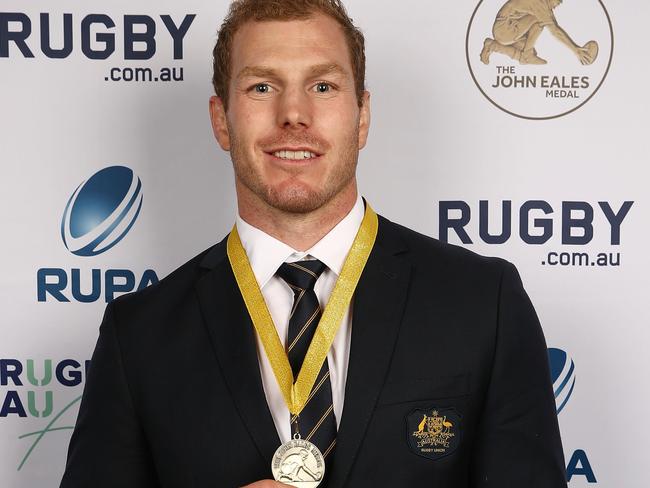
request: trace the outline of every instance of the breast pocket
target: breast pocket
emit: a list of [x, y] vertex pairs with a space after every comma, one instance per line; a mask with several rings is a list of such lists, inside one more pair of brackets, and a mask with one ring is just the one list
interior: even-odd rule
[[[366, 465], [377, 471], [379, 479], [391, 480], [391, 470], [395, 465], [408, 472], [411, 480], [436, 480], [453, 479], [466, 463], [468, 451], [463, 442], [465, 435], [466, 414], [471, 395], [470, 373], [460, 373], [426, 378], [406, 378], [392, 379], [385, 384], [380, 394], [364, 443], [368, 447], [364, 450]], [[392, 463], [384, 463], [386, 456], [390, 457]], [[412, 486], [422, 486], [414, 482]], [[379, 486], [391, 486], [383, 483]]]
[[384, 385], [378, 401], [378, 407], [409, 403], [416, 403], [437, 401], [468, 396], [470, 391], [469, 374], [459, 374], [457, 375], [443, 376], [427, 378], [406, 379], [388, 382]]

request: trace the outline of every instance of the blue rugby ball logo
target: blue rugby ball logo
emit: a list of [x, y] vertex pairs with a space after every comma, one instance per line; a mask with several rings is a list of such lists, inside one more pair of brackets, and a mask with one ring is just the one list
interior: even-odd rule
[[570, 358], [566, 352], [560, 349], [553, 348], [549, 348], [548, 353], [550, 365], [551, 375], [556, 403], [556, 410], [558, 415], [563, 410], [570, 398], [574, 390], [576, 379], [575, 366], [574, 361]]
[[104, 252], [116, 245], [129, 231], [135, 222], [141, 209], [143, 200], [142, 184], [140, 178], [129, 168], [122, 166], [111, 166], [101, 170], [79, 185], [67, 202], [61, 224], [61, 235], [66, 248], [77, 256], [95, 256]]

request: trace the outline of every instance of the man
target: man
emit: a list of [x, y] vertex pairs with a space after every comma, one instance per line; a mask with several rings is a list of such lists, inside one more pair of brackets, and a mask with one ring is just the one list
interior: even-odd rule
[[590, 41], [582, 47], [576, 44], [558, 24], [553, 12], [562, 2], [562, 0], [508, 0], [499, 11], [493, 27], [494, 40], [486, 37], [480, 58], [483, 63], [489, 64], [491, 54], [495, 52], [506, 55], [522, 64], [547, 64], [546, 60], [538, 56], [534, 46], [545, 27], [561, 42], [573, 51], [583, 65], [591, 64], [595, 61], [598, 51], [598, 44], [594, 41]]
[[[288, 486], [272, 480], [272, 470], [283, 466], [275, 451], [314, 453], [313, 445], [322, 456], [303, 460], [318, 478], [325, 464], [324, 487], [565, 487], [562, 452], [543, 334], [514, 267], [503, 260], [485, 258], [410, 231], [374, 214], [358, 195], [355, 171], [359, 150], [365, 146], [370, 120], [369, 93], [364, 89], [365, 65], [363, 39], [338, 0], [241, 0], [233, 3], [215, 46], [215, 95], [209, 102], [215, 137], [234, 162], [239, 217], [231, 235], [148, 289], [116, 299], [106, 309], [70, 448], [62, 487], [223, 487], [276, 488]], [[306, 377], [314, 380], [305, 394], [299, 386]], [[341, 314], [332, 332], [331, 309]], [[354, 290], [353, 305], [339, 297]], [[315, 350], [322, 352], [323, 361], [312, 361]]]

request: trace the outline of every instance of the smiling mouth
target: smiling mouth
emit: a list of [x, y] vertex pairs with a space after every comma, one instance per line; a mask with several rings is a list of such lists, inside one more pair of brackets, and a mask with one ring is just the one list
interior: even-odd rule
[[267, 154], [271, 155], [278, 159], [290, 161], [304, 161], [319, 158], [320, 154], [307, 150], [287, 150], [283, 149], [278, 151], [267, 152]]

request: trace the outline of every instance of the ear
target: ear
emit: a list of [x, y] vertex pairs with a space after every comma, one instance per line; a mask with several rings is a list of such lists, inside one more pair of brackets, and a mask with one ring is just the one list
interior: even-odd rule
[[216, 96], [212, 96], [209, 101], [209, 111], [214, 135], [220, 146], [225, 151], [230, 151], [230, 138], [227, 124], [225, 108], [222, 99]]
[[359, 133], [358, 148], [362, 150], [365, 146], [367, 141], [370, 125], [371, 114], [370, 109], [370, 92], [366, 90], [363, 94], [362, 101], [362, 106], [360, 107], [359, 124]]

